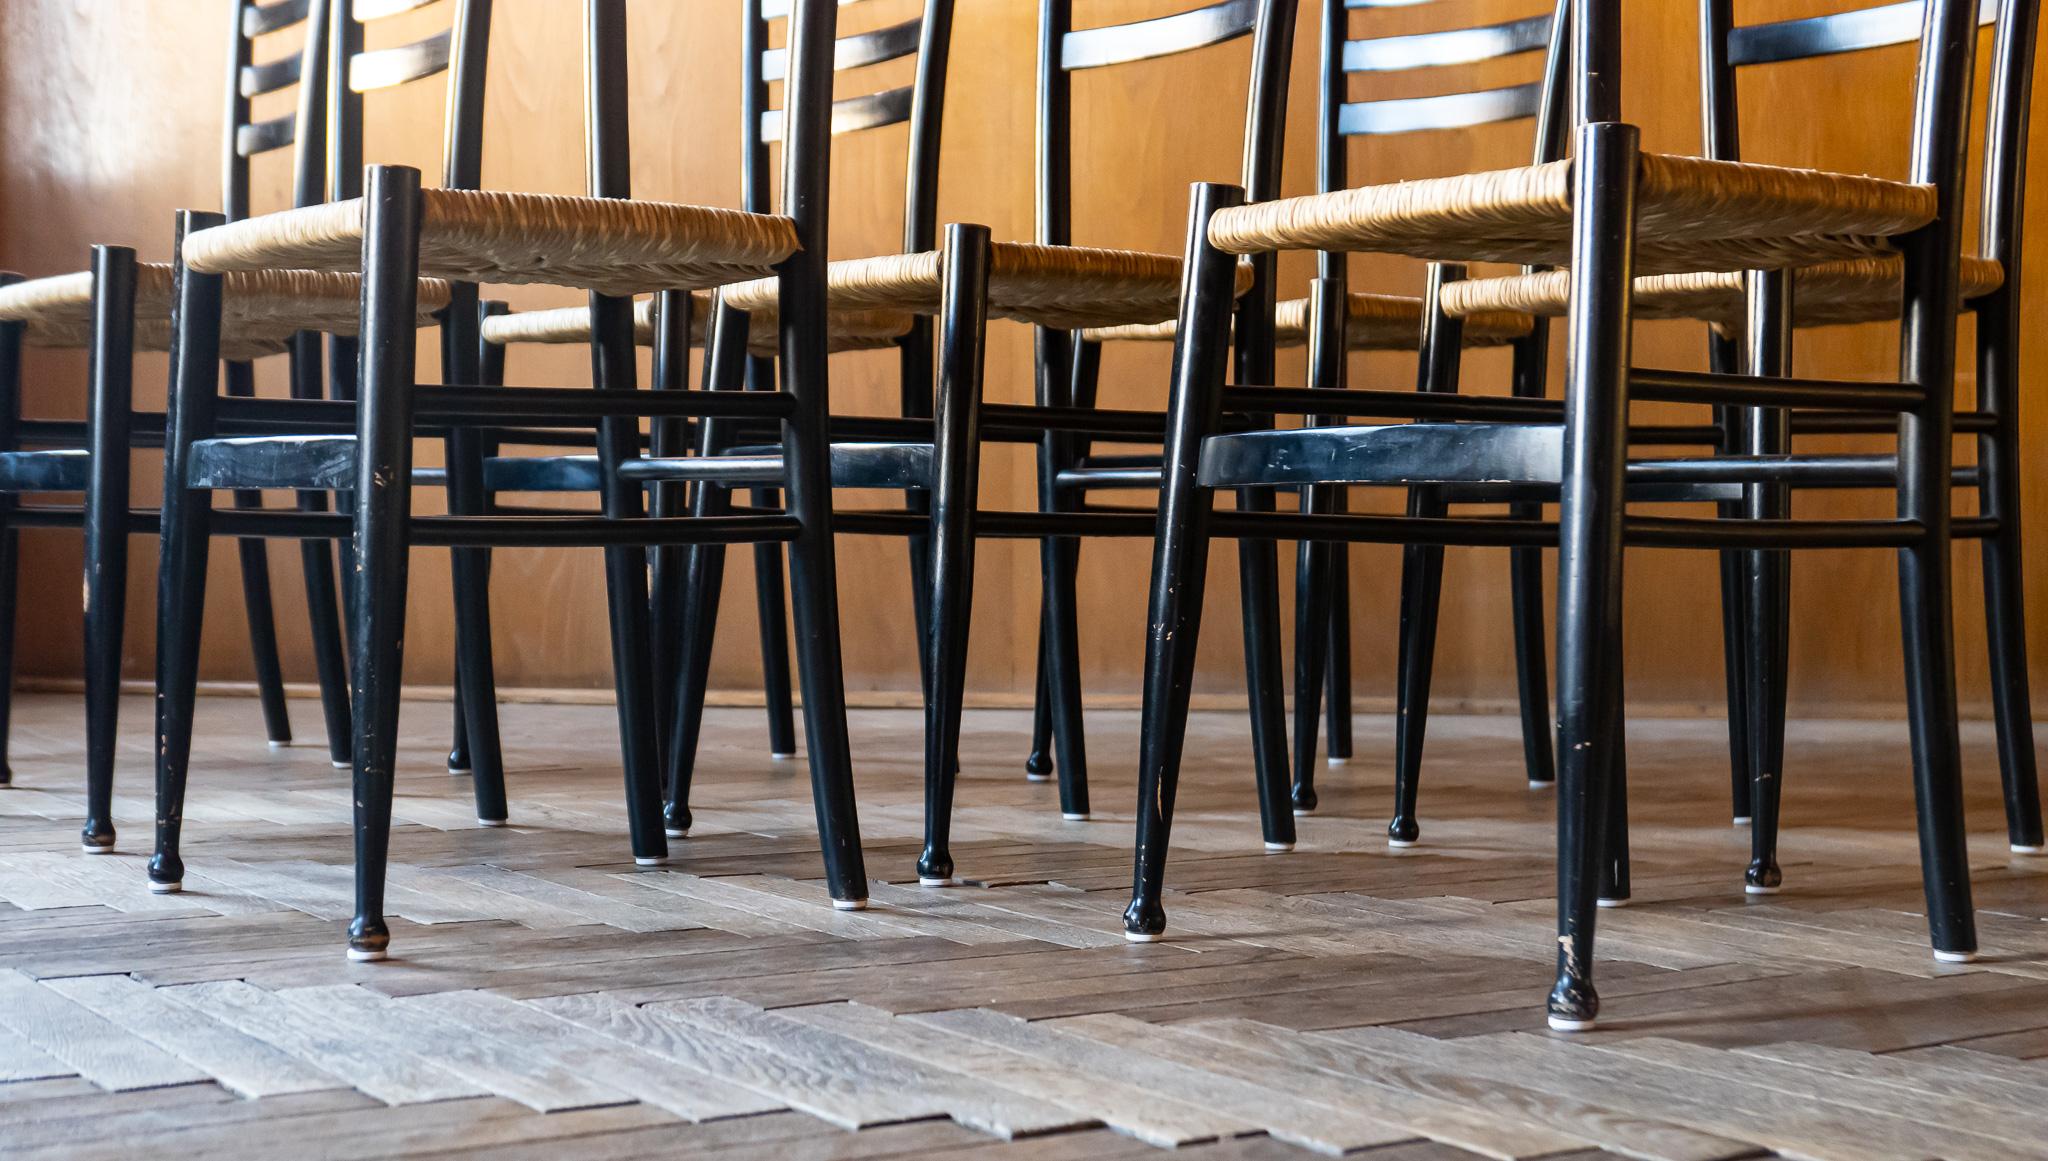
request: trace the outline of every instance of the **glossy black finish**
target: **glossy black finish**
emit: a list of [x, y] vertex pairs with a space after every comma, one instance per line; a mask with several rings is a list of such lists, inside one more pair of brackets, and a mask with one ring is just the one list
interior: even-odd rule
[[85, 628], [87, 743], [87, 813], [80, 841], [87, 850], [111, 850], [115, 840], [112, 801], [125, 608], [130, 496], [130, 424], [137, 259], [131, 248], [99, 246], [93, 250], [93, 326], [89, 378], [90, 475], [85, 496]]

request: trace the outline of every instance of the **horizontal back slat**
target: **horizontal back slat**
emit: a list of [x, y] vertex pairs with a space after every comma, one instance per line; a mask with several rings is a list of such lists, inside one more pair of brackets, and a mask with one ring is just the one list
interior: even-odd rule
[[[770, 20], [788, 17], [792, 13], [791, 0], [763, 0], [760, 10], [762, 19]], [[839, 6], [844, 7], [861, 2], [861, 0], [838, 0]]]
[[1205, 7], [1152, 20], [1067, 32], [1061, 44], [1061, 67], [1071, 71], [1168, 56], [1232, 40], [1251, 33], [1257, 24], [1257, 0], [1223, 0]]
[[[908, 121], [912, 113], [913, 89], [909, 85], [880, 92], [836, 101], [833, 105], [831, 131], [834, 136]], [[764, 142], [778, 142], [782, 139], [783, 117], [780, 110], [770, 110], [761, 115], [761, 137]]]
[[278, 0], [274, 3], [257, 5], [244, 10], [242, 14], [242, 36], [253, 38], [290, 27], [304, 21], [308, 13], [310, 0]]
[[239, 126], [236, 131], [235, 146], [237, 154], [243, 157], [250, 157], [291, 145], [295, 139], [296, 114], [287, 114], [276, 118]]
[[[1924, 15], [1924, 0], [1905, 0], [1901, 2], [1825, 16], [1750, 25], [1732, 29], [1729, 35], [1729, 61], [1734, 65], [1764, 64], [1858, 51], [1912, 42], [1920, 38]], [[1986, 24], [1995, 22], [1998, 0], [1980, 0], [1979, 21]]]
[[240, 72], [238, 85], [241, 96], [252, 97], [280, 90], [297, 83], [301, 80], [303, 61], [300, 55], [294, 54], [263, 63], [246, 66]]
[[1552, 17], [1546, 14], [1494, 25], [1417, 34], [1346, 41], [1343, 53], [1343, 66], [1346, 72], [1392, 72], [1479, 62], [1547, 48]]
[[424, 7], [438, 0], [355, 0], [351, 14], [359, 22], [369, 22], [397, 15]]
[[[905, 22], [869, 32], [840, 38], [835, 43], [834, 70], [849, 70], [903, 57], [916, 53], [920, 40], [923, 19], [915, 18]], [[771, 49], [762, 52], [762, 76], [765, 81], [781, 80], [786, 76], [787, 53], [785, 49]]]
[[1386, 135], [1433, 130], [1456, 129], [1535, 116], [1539, 110], [1542, 84], [1534, 82], [1510, 87], [1424, 97], [1343, 104], [1339, 109], [1338, 130], [1343, 135]]
[[395, 86], [436, 74], [446, 69], [450, 61], [452, 34], [447, 30], [424, 40], [407, 45], [357, 54], [351, 61], [348, 80], [351, 91], [362, 93]]

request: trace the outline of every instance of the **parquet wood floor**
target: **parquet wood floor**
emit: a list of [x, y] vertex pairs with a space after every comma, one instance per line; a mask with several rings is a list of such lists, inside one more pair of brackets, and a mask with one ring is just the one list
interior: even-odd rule
[[441, 773], [446, 706], [408, 707], [392, 865], [393, 960], [350, 965], [341, 953], [350, 889], [347, 785], [316, 746], [266, 751], [252, 701], [204, 699], [187, 820], [187, 892], [158, 898], [142, 888], [151, 812], [148, 702], [129, 699], [118, 792], [119, 854], [78, 854], [82, 710], [67, 696], [24, 696], [15, 707], [14, 787], [0, 791], [0, 1153], [10, 1157], [368, 1158], [381, 1156], [1064, 1159], [1149, 1156], [1164, 1145], [1203, 1161], [1359, 1151], [1379, 1161], [1464, 1157], [1999, 1158], [2048, 1155], [2048, 864], [2005, 851], [1989, 727], [1966, 726], [1983, 961], [1957, 968], [1932, 961], [1921, 917], [1903, 726], [1869, 722], [1796, 724], [1788, 758], [1783, 895], [1744, 898], [1747, 833], [1729, 827], [1719, 722], [1642, 720], [1631, 727], [1635, 905], [1601, 914], [1602, 1030], [1568, 1039], [1543, 1030], [1541, 1002], [1551, 974], [1551, 797], [1524, 787], [1512, 718], [1442, 718], [1434, 725], [1422, 802], [1423, 846], [1391, 852], [1382, 840], [1391, 723], [1361, 720], [1357, 761], [1319, 772], [1324, 804], [1291, 854], [1261, 853], [1242, 715], [1196, 714], [1175, 837], [1167, 943], [1132, 947], [1118, 933], [1128, 882], [1135, 714], [1092, 713], [1095, 819], [1062, 822], [1052, 787], [1022, 778], [1023, 713], [970, 712], [956, 838], [961, 887], [917, 887], [919, 716], [861, 711], [853, 722], [873, 908], [844, 914], [825, 907], [803, 764], [769, 761], [757, 710], [712, 710], [695, 803], [698, 827], [666, 869], [635, 868], [626, 852], [611, 711], [592, 706], [505, 706], [513, 826], [476, 829], [464, 781]]

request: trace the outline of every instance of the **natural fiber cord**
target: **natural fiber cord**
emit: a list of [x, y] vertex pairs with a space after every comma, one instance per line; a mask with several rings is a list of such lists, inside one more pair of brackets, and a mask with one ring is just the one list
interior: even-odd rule
[[[486, 342], [503, 345], [523, 343], [556, 344], [583, 344], [591, 340], [590, 311], [586, 306], [497, 315], [484, 319], [482, 335]], [[914, 318], [906, 313], [881, 311], [833, 311], [829, 318], [828, 350], [837, 351], [885, 348], [910, 330]], [[749, 352], [767, 357], [778, 353], [777, 317], [772, 311], [758, 311], [750, 315]], [[688, 339], [693, 346], [705, 342], [707, 322], [715, 301], [709, 292], [692, 293]], [[654, 300], [646, 298], [633, 303], [634, 342], [644, 346], [654, 343]]]
[[[1346, 345], [1355, 350], [1415, 350], [1420, 343], [1424, 304], [1420, 298], [1358, 293], [1347, 295]], [[1528, 315], [1498, 310], [1464, 319], [1464, 340], [1467, 347], [1497, 346], [1530, 334], [1532, 320]], [[1274, 334], [1277, 347], [1304, 346], [1308, 339], [1308, 299], [1295, 299], [1276, 304]], [[1092, 341], [1171, 342], [1177, 335], [1177, 322], [1169, 320], [1163, 323], [1087, 329], [1082, 336]]]

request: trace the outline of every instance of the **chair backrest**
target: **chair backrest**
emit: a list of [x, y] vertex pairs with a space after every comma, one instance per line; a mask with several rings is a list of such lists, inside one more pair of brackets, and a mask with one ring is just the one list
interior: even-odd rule
[[[1319, 49], [1318, 186], [1325, 193], [1357, 185], [1350, 172], [1347, 141], [1351, 137], [1377, 137], [1455, 130], [1522, 120], [1533, 120], [1532, 161], [1540, 163], [1561, 159], [1567, 150], [1570, 0], [1556, 0], [1553, 11], [1502, 22], [1396, 35], [1352, 37], [1350, 16], [1353, 11], [1412, 7], [1435, 0], [1323, 0], [1323, 38]], [[1546, 54], [1539, 79], [1508, 86], [1464, 89], [1416, 97], [1349, 99], [1351, 76], [1383, 77], [1392, 74], [1480, 64], [1540, 52]], [[1323, 254], [1320, 260], [1322, 277], [1340, 277], [1342, 255]]]
[[[362, 194], [363, 148], [363, 94], [449, 73], [448, 95], [444, 118], [442, 186], [453, 189], [477, 189], [481, 185], [485, 75], [488, 61], [492, 0], [326, 0], [331, 6], [328, 130], [330, 196], [337, 201]], [[438, 3], [446, 4], [450, 27], [421, 40], [396, 47], [364, 51], [365, 25]], [[594, 58], [604, 51], [598, 44], [587, 45]], [[597, 85], [590, 94], [595, 104]], [[622, 109], [618, 120], [623, 131]]]
[[[909, 123], [902, 239], [905, 253], [932, 249], [937, 242], [939, 156], [954, 0], [925, 0], [920, 16], [873, 30], [838, 37], [834, 44], [833, 72], [848, 72], [909, 57], [917, 58], [912, 83], [837, 99], [832, 106], [831, 133], [836, 136]], [[767, 213], [772, 206], [769, 176], [771, 148], [782, 140], [782, 112], [771, 102], [770, 85], [785, 78], [788, 65], [787, 49], [769, 47], [770, 22], [787, 21], [791, 0], [746, 0], [742, 53], [743, 209]]]
[[[292, 151], [292, 195], [294, 207], [323, 201], [327, 42], [327, 0], [235, 0], [230, 6], [230, 21], [222, 211], [230, 222], [249, 216], [250, 159], [289, 147]], [[257, 61], [258, 44], [273, 34], [303, 27], [304, 43], [298, 50]], [[294, 111], [262, 120], [253, 119], [255, 99], [297, 88]]]
[[[1739, 160], [1738, 71], [1748, 67], [1871, 50], [1921, 41], [1929, 19], [1940, 17], [1922, 0], [1906, 0], [1816, 17], [1735, 26], [1730, 0], [1701, 0], [1702, 101], [1705, 151], [1711, 158]], [[1977, 22], [1997, 27], [1989, 90], [1980, 246], [1985, 256], [2009, 261], [2018, 255], [2026, 138], [2039, 0], [1975, 0]], [[1915, 118], [1916, 167], [1931, 145], [1938, 110], [1928, 107], [1929, 93], [1922, 91]], [[1961, 67], [1960, 111], [1950, 115], [1958, 129], [1967, 124], [1971, 69]], [[1923, 50], [1921, 65], [1923, 90], [1930, 61]], [[1966, 19], [1971, 0], [1960, 0]]]

